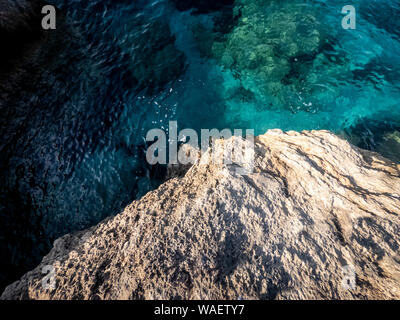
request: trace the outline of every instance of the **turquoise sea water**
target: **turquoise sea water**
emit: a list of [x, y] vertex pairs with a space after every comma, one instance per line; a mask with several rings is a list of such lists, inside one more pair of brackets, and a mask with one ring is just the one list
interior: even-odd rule
[[[361, 147], [378, 151], [395, 161], [400, 160], [400, 0], [352, 0], [357, 12], [357, 30], [344, 30], [341, 25], [342, 18], [341, 9], [348, 1], [316, 0], [312, 1], [234, 0], [215, 1], [147, 0], [130, 1], [126, 0], [52, 0], [67, 21], [69, 37], [54, 50], [54, 57], [45, 82], [32, 89], [14, 107], [23, 109], [17, 118], [12, 112], [7, 115], [8, 128], [2, 128], [1, 216], [1, 283], [7, 283], [36, 264], [51, 245], [51, 241], [62, 234], [91, 226], [107, 216], [118, 213], [126, 205], [157, 186], [162, 181], [165, 168], [149, 166], [145, 161], [146, 133], [153, 128], [167, 129], [169, 121], [178, 121], [179, 128], [208, 129], [238, 128], [255, 130], [258, 135], [273, 127], [285, 130], [326, 129], [342, 135]], [[25, 109], [34, 110], [28, 115], [23, 113]], [[18, 128], [18, 135], [14, 134], [13, 128]]]

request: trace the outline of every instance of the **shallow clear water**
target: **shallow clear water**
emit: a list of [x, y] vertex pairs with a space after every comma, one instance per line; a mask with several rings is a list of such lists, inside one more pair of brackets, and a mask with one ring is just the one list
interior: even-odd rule
[[177, 120], [180, 128], [232, 128], [254, 129], [258, 135], [273, 127], [285, 130], [328, 129], [343, 135], [359, 146], [379, 151], [396, 161], [400, 161], [400, 18], [400, 1], [382, 0], [352, 0], [357, 10], [357, 30], [343, 30], [341, 9], [349, 1], [272, 1], [248, 0], [202, 1], [166, 0], [113, 1], [109, 0], [52, 0], [63, 12], [69, 26], [64, 40], [54, 48], [54, 58], [49, 64], [45, 80], [27, 91], [23, 100], [16, 103], [16, 112], [9, 112], [5, 118], [8, 126], [2, 132], [1, 229], [2, 283], [7, 283], [38, 262], [57, 236], [95, 224], [106, 216], [118, 213], [126, 204], [154, 188], [162, 181], [164, 168], [150, 166], [145, 162], [146, 132], [153, 128], [167, 129], [169, 120]]

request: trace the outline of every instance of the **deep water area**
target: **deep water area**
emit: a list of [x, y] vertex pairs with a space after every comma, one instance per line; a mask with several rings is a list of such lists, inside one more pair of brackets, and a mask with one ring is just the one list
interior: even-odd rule
[[295, 130], [327, 129], [335, 132], [360, 147], [376, 151], [396, 162], [400, 161], [400, 0], [352, 0], [357, 12], [357, 26], [355, 30], [342, 28], [342, 9], [349, 1], [334, 0], [191, 0], [48, 0], [59, 9], [60, 26], [54, 39], [45, 43], [48, 49], [37, 68], [32, 68], [30, 77], [0, 104], [1, 115], [0, 166], [0, 290], [40, 262], [58, 236], [92, 226], [106, 217], [119, 213], [125, 206], [162, 183], [166, 168], [161, 166], [150, 166], [146, 161], [146, 133], [155, 127], [167, 130], [169, 121], [177, 121], [179, 128], [208, 129], [254, 129], [257, 135], [270, 129]]

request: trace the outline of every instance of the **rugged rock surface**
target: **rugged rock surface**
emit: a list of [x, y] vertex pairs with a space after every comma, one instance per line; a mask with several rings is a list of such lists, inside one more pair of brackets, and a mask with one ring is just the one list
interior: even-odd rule
[[[122, 213], [87, 230], [65, 236], [55, 242], [54, 247], [38, 267], [7, 288], [1, 298], [6, 299], [217, 299], [400, 299], [400, 167], [374, 153], [357, 148], [327, 131], [284, 132], [272, 130], [256, 138], [254, 173], [246, 176], [236, 175], [235, 165], [221, 165], [209, 162], [192, 166], [184, 176], [171, 179], [154, 191], [128, 206]], [[42, 285], [42, 268], [47, 265], [55, 266], [56, 286], [54, 290], [45, 290]], [[353, 266], [356, 274], [355, 288], [343, 286], [345, 266]], [[225, 142], [219, 140], [219, 148]]]

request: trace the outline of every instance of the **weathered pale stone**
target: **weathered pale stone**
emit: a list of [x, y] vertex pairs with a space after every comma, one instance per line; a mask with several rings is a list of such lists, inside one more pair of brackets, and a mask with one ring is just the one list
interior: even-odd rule
[[[169, 299], [173, 298], [196, 299], [346, 299], [400, 299], [400, 166], [373, 153], [359, 149], [327, 131], [284, 132], [272, 131], [256, 138], [254, 174], [246, 176], [235, 175], [235, 165], [196, 164], [182, 177], [173, 178], [128, 207], [120, 214], [84, 231], [62, 237], [54, 243], [54, 247], [38, 267], [7, 288], [1, 299]], [[54, 265], [56, 273], [56, 287], [53, 291], [42, 288], [42, 268], [46, 265]], [[344, 266], [353, 266], [356, 273], [355, 289], [342, 286]]]

